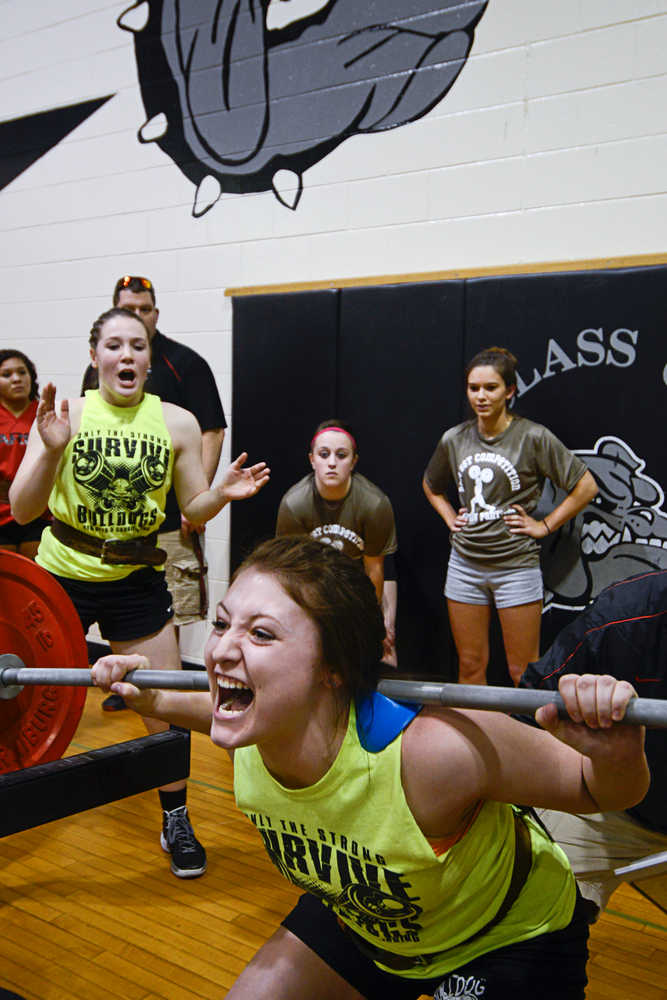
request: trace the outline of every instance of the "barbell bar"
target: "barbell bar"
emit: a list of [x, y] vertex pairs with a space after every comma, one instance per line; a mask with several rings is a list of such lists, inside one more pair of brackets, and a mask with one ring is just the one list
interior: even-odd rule
[[[555, 704], [561, 717], [567, 717], [562, 697], [556, 692], [528, 689], [393, 679], [380, 680], [378, 690], [384, 695], [398, 701], [494, 711], [520, 715], [534, 715], [539, 708], [549, 704]], [[91, 671], [87, 669], [27, 668], [19, 666], [18, 658], [12, 654], [0, 655], [0, 699], [3, 691], [28, 685], [95, 687]], [[129, 671], [122, 680], [141, 689], [169, 689], [183, 691], [209, 691], [208, 676], [204, 670], [180, 671], [141, 669]], [[634, 698], [629, 704], [622, 722], [667, 730], [667, 700]], [[10, 657], [11, 665], [2, 666]]]

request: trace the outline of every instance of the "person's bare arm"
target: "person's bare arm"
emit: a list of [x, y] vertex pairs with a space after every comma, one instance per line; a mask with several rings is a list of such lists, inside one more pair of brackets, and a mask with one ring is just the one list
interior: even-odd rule
[[173, 483], [181, 512], [186, 519], [196, 525], [204, 524], [218, 513], [230, 501], [254, 496], [269, 480], [269, 470], [265, 463], [259, 463], [244, 469], [247, 454], [243, 453], [229, 465], [219, 484], [209, 487], [202, 462], [201, 433], [196, 420], [190, 412], [167, 403], [163, 403], [163, 410], [174, 448]]
[[596, 482], [590, 471], [586, 471], [571, 492], [549, 513], [539, 520], [535, 520], [518, 504], [513, 505], [513, 510], [503, 516], [511, 534], [525, 534], [537, 539], [552, 533], [577, 515], [597, 494], [599, 490]]
[[363, 555], [364, 570], [373, 584], [379, 604], [382, 605], [382, 600], [384, 581], [384, 556], [369, 556]]
[[197, 692], [157, 689], [141, 689], [123, 680], [126, 673], [132, 670], [149, 669], [152, 665], [146, 657], [138, 654], [126, 655], [110, 654], [97, 660], [92, 669], [95, 686], [119, 694], [133, 710], [144, 717], [155, 718], [170, 724], [208, 734], [211, 726], [212, 700], [209, 692]]
[[202, 463], [209, 486], [212, 483], [218, 468], [225, 434], [224, 428], [217, 428], [202, 432]]
[[[202, 432], [202, 438], [201, 449], [204, 472], [210, 486], [216, 474], [220, 458], [225, 432], [223, 428], [219, 428]], [[181, 533], [186, 536], [193, 532], [202, 533], [205, 525], [195, 525], [182, 515], [181, 520]]]
[[467, 518], [467, 511], [461, 507], [457, 513], [451, 504], [444, 495], [435, 493], [431, 489], [425, 476], [424, 475], [422, 482], [424, 492], [428, 501], [446, 524], [451, 532], [456, 532], [461, 530], [465, 526]]
[[560, 690], [573, 721], [559, 720], [553, 704], [538, 711], [536, 719], [550, 731], [542, 731], [497, 713], [435, 709], [424, 710], [405, 732], [403, 750], [403, 782], [410, 808], [426, 836], [443, 836], [458, 831], [476, 803], [485, 799], [581, 813], [628, 808], [645, 797], [650, 778], [643, 747], [643, 727], [613, 725], [611, 720], [621, 718], [634, 691], [628, 683], [608, 677], [569, 675], [561, 680]]

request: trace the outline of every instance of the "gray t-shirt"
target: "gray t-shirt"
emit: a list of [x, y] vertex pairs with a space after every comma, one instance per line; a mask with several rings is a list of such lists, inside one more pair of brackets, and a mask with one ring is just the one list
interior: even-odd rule
[[376, 486], [356, 471], [352, 476], [351, 487], [346, 497], [338, 501], [327, 501], [320, 496], [315, 486], [314, 474], [307, 475], [288, 490], [281, 500], [277, 518], [276, 535], [308, 534], [326, 544], [330, 544], [352, 557], [388, 555], [396, 550], [397, 544], [393, 510], [388, 497]]
[[465, 528], [451, 535], [451, 544], [463, 558], [500, 568], [517, 568], [539, 565], [539, 550], [536, 540], [526, 535], [511, 535], [502, 515], [515, 504], [520, 504], [529, 514], [535, 509], [542, 493], [545, 478], [569, 494], [587, 470], [585, 463], [570, 452], [546, 427], [515, 415], [506, 430], [493, 439], [486, 440], [479, 435], [476, 420], [470, 420], [445, 432], [427, 466], [425, 477], [430, 489], [436, 494], [444, 495], [453, 483], [458, 492], [460, 506], [468, 510], [468, 522]]

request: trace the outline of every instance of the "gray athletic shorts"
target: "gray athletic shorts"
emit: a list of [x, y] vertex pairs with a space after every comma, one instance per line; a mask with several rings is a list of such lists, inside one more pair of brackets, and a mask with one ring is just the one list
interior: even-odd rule
[[465, 604], [484, 605], [494, 604], [498, 608], [512, 607], [543, 600], [542, 576], [539, 567], [519, 568], [515, 569], [497, 568], [474, 563], [464, 558], [452, 549], [449, 562], [444, 593], [447, 599]]

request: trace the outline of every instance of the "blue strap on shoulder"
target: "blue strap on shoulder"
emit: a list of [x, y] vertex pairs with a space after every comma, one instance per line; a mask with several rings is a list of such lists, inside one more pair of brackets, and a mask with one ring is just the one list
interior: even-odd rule
[[357, 733], [361, 745], [367, 752], [376, 753], [384, 749], [402, 732], [421, 710], [421, 705], [395, 701], [376, 691], [370, 695], [358, 700], [356, 706]]

